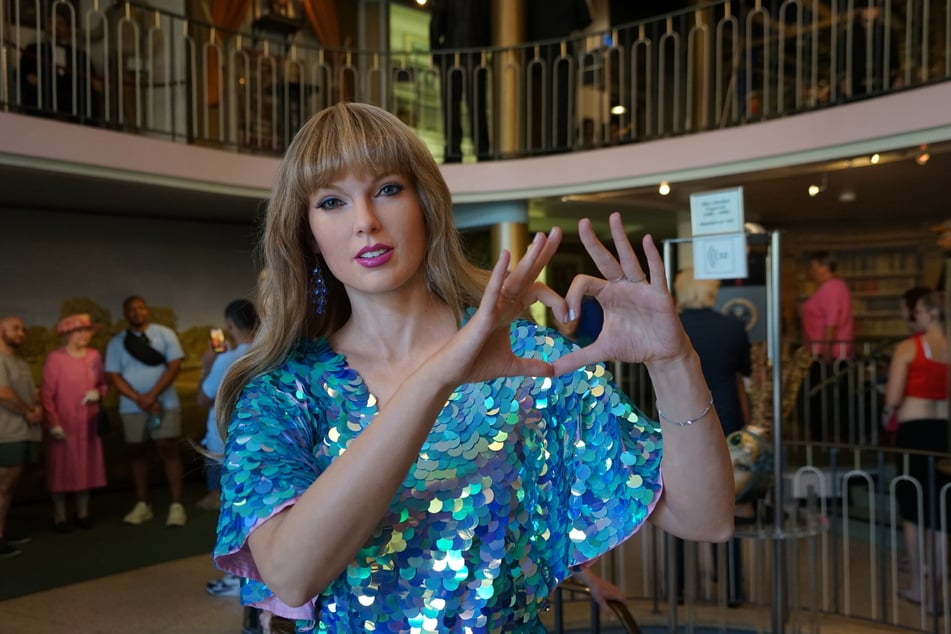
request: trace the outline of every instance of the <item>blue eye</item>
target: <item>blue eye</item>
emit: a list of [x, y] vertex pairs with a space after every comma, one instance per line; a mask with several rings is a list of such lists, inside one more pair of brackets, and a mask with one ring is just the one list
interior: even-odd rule
[[385, 196], [393, 196], [398, 194], [403, 191], [404, 187], [402, 184], [394, 183], [389, 183], [382, 186], [379, 191], [378, 195]]
[[339, 198], [333, 197], [327, 197], [319, 202], [316, 206], [320, 209], [327, 210], [332, 210], [337, 208], [345, 204]]

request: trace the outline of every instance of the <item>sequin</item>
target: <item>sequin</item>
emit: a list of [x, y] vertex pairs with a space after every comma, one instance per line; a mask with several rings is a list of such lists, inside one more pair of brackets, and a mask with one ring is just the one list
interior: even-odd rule
[[[448, 398], [429, 435], [379, 525], [345, 571], [305, 608], [285, 607], [258, 578], [246, 541], [252, 527], [299, 498], [315, 480], [353, 441], [376, 415], [378, 403], [355, 371], [323, 340], [301, 343], [281, 366], [254, 379], [244, 388], [229, 426], [215, 557], [219, 567], [252, 577], [242, 590], [242, 602], [261, 605], [297, 620], [298, 631], [335, 632], [545, 632], [538, 618], [555, 586], [570, 574], [570, 569], [610, 550], [637, 530], [661, 496], [659, 425], [640, 414], [616, 387], [604, 365], [590, 366], [558, 378], [515, 377], [459, 386]], [[563, 337], [528, 322], [515, 322], [511, 330], [513, 350], [519, 356], [553, 360], [574, 349]]]

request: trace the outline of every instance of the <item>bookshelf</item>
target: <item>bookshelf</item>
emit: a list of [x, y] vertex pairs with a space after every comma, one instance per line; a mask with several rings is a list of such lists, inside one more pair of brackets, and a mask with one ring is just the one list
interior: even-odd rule
[[[857, 340], [884, 339], [908, 336], [908, 328], [901, 316], [899, 303], [902, 294], [908, 289], [922, 283], [923, 259], [919, 244], [906, 243], [880, 246], [831, 246], [827, 248], [837, 261], [837, 276], [846, 282], [851, 292], [855, 335]], [[802, 302], [814, 292], [816, 284], [807, 277], [808, 260], [799, 266], [799, 298]]]

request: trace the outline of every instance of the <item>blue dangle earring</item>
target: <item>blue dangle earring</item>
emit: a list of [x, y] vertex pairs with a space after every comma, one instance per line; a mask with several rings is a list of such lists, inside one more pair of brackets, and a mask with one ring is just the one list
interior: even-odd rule
[[320, 265], [316, 264], [312, 272], [311, 284], [312, 300], [316, 314], [323, 315], [326, 309], [327, 297], [327, 288], [321, 270]]

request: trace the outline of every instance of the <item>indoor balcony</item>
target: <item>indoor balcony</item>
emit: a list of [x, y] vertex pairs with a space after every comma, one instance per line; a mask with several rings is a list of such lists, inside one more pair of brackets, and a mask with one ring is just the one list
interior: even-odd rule
[[[249, 219], [265, 197], [278, 158], [303, 119], [339, 99], [366, 101], [390, 110], [414, 128], [440, 161], [481, 164], [445, 168], [456, 202], [492, 201], [601, 192], [808, 164], [875, 152], [897, 151], [932, 143], [931, 154], [939, 154], [951, 133], [948, 20], [950, 0], [890, 2], [890, 10], [871, 15], [862, 1], [711, 2], [683, 11], [567, 40], [431, 54], [425, 41], [405, 33], [403, 50], [324, 49], [310, 39], [257, 29], [235, 32], [128, 2], [118, 14], [101, 8], [75, 13], [66, 2], [53, 3], [67, 27], [55, 37], [55, 47], [31, 45], [49, 38], [41, 21], [1, 13], [0, 54], [0, 158], [7, 202], [20, 203], [22, 187], [55, 174], [68, 186], [87, 175], [223, 195], [236, 219]], [[485, 102], [485, 112], [442, 108], [448, 85], [471, 87], [475, 105]], [[445, 157], [446, 135], [458, 122], [464, 131], [459, 155]], [[188, 215], [208, 201], [182, 199], [177, 214]], [[574, 152], [595, 149], [580, 164]]]

